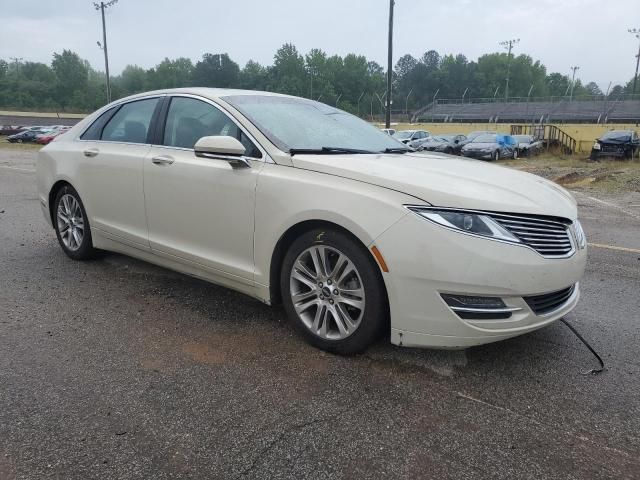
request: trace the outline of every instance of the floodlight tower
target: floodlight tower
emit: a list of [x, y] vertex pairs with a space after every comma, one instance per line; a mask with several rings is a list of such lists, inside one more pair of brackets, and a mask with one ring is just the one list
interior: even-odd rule
[[112, 0], [107, 2], [93, 3], [95, 9], [101, 11], [103, 34], [103, 43], [97, 42], [98, 46], [103, 49], [105, 61], [106, 81], [107, 99], [107, 103], [111, 103], [111, 97], [110, 80], [108, 59], [107, 40], [106, 32], [105, 15], [105, 9], [110, 7], [116, 4], [119, 0]]
[[505, 90], [505, 100], [508, 100], [509, 88], [510, 72], [511, 54], [513, 47], [519, 43], [521, 39], [513, 39], [500, 42], [500, 44], [508, 50], [508, 55], [507, 72]]
[[[640, 44], [639, 47], [638, 54], [635, 56], [637, 57], [635, 73], [634, 78], [632, 94], [634, 94], [635, 96], [638, 76], [638, 68], [640, 64]], [[640, 40], [640, 29], [638, 28], [628, 29], [628, 31]]]
[[575, 83], [575, 79], [576, 71], [581, 68], [578, 66], [573, 66], [571, 67], [570, 67], [573, 73], [572, 74], [572, 79], [571, 83], [570, 96], [569, 101], [572, 101], [573, 94]]
[[388, 40], [388, 59], [387, 82], [387, 88], [386, 95], [387, 93], [385, 119], [385, 128], [390, 128], [391, 107], [392, 101], [392, 54], [393, 32], [393, 17], [395, 0], [390, 0], [389, 5], [389, 17]]

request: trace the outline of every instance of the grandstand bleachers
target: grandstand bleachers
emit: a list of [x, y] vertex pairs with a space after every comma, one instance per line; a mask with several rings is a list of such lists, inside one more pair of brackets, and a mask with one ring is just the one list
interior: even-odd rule
[[608, 99], [604, 97], [596, 100], [560, 99], [525, 101], [518, 99], [510, 102], [481, 99], [468, 103], [452, 100], [438, 100], [416, 111], [413, 116], [413, 121], [458, 122], [565, 122], [588, 123], [627, 122], [640, 122], [640, 99]]

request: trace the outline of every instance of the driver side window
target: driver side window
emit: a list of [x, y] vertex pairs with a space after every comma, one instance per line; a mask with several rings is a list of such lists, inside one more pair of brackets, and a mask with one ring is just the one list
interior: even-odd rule
[[237, 126], [228, 116], [215, 107], [205, 102], [196, 99], [185, 97], [173, 97], [169, 107], [163, 137], [163, 145], [191, 149], [200, 138], [206, 136], [230, 136], [239, 140], [246, 148], [245, 156], [255, 158], [262, 158], [261, 152]]

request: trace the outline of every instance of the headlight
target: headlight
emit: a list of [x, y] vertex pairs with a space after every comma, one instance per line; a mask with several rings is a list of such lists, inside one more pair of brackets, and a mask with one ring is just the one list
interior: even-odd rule
[[463, 211], [449, 210], [425, 207], [407, 206], [410, 210], [424, 218], [437, 224], [463, 233], [513, 242], [518, 243], [522, 242], [512, 234], [488, 216], [481, 213]]
[[594, 151], [595, 150], [599, 150], [601, 149], [601, 145], [597, 142], [595, 142], [593, 146]]
[[580, 222], [576, 219], [573, 225], [573, 231], [577, 247], [580, 249], [584, 249], [587, 243], [585, 234]]

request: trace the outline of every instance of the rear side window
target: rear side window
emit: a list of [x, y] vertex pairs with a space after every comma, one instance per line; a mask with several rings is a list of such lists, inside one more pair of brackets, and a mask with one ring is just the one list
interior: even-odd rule
[[104, 141], [108, 141], [132, 143], [147, 143], [147, 136], [153, 115], [155, 109], [160, 99], [154, 98], [131, 102], [122, 106], [108, 122], [104, 128], [100, 139]]
[[163, 138], [163, 145], [191, 149], [199, 139], [205, 136], [230, 136], [239, 140], [246, 148], [245, 156], [260, 158], [262, 155], [260, 151], [229, 117], [217, 108], [205, 102], [196, 99], [185, 97], [173, 97], [167, 115]]
[[113, 107], [105, 112], [96, 119], [90, 126], [81, 136], [80, 138], [84, 140], [99, 140], [101, 135], [102, 130], [104, 126], [109, 120], [117, 109], [119, 107]]

